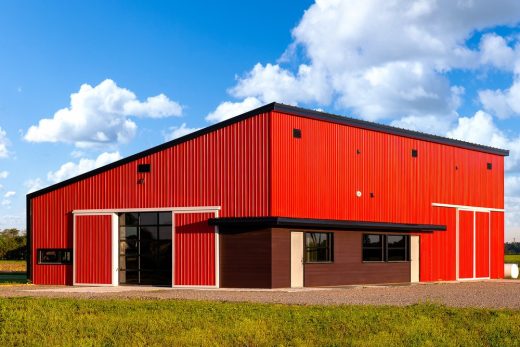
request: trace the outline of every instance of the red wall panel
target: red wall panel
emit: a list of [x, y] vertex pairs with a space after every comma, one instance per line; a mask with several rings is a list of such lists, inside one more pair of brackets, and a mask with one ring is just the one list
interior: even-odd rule
[[504, 278], [504, 213], [498, 212], [491, 212], [491, 278]]
[[[72, 248], [72, 211], [80, 209], [109, 209], [206, 206], [221, 206], [220, 216], [267, 216], [269, 211], [268, 166], [269, 143], [268, 138], [268, 114], [260, 114], [134, 161], [39, 196], [34, 197], [31, 202], [32, 255], [35, 260], [37, 248]], [[39, 265], [33, 262], [32, 269], [32, 279], [34, 284], [72, 284], [72, 273], [71, 266]], [[151, 163], [151, 173], [137, 174], [137, 165], [142, 163]], [[138, 179], [145, 179], [143, 184], [138, 183]]]
[[215, 244], [216, 240], [215, 227], [208, 224], [208, 219], [214, 217], [214, 213], [183, 213], [179, 214], [174, 214], [175, 220], [174, 226], [175, 234], [174, 285], [203, 286], [215, 286], [216, 282]]
[[[314, 218], [402, 223], [442, 224], [447, 226], [447, 231], [421, 235], [421, 281], [455, 280], [456, 253], [455, 248], [455, 209], [433, 207], [432, 203], [483, 207], [504, 209], [504, 160], [502, 156], [421, 140], [369, 130], [337, 123], [273, 111], [270, 131], [272, 140], [271, 151], [271, 186], [272, 194], [271, 215], [302, 218]], [[497, 264], [503, 261], [502, 252], [497, 246], [492, 248], [491, 256]], [[293, 138], [292, 133], [293, 128], [301, 129], [301, 138]], [[497, 234], [504, 232], [496, 222]], [[412, 148], [417, 150], [417, 157], [411, 156]], [[492, 163], [492, 170], [487, 170], [487, 163]], [[355, 195], [360, 190], [361, 197]]]
[[463, 279], [466, 278], [474, 278], [474, 255], [473, 251], [474, 247], [474, 213], [469, 211], [459, 211], [459, 278]]
[[108, 215], [101, 215], [99, 216], [76, 216], [76, 228], [75, 271], [75, 275], [76, 283], [83, 284], [112, 284], [112, 243], [111, 239], [112, 225], [112, 217]]
[[476, 238], [475, 242], [476, 242], [475, 248], [476, 252], [476, 267], [475, 271], [478, 278], [489, 277], [490, 271], [490, 257], [489, 259], [490, 251], [490, 213], [485, 213], [477, 212], [475, 217], [476, 219], [476, 223], [475, 230]]

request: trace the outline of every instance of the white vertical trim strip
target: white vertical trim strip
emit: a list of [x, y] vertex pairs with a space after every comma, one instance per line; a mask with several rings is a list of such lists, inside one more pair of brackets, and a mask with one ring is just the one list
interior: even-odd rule
[[476, 246], [476, 211], [473, 211], [473, 278], [476, 278], [476, 255], [477, 251]]
[[112, 286], [119, 286], [119, 221], [117, 213], [112, 213], [112, 232], [111, 236], [112, 244]]
[[459, 209], [457, 208], [455, 209], [456, 215], [456, 280], [460, 280], [460, 234], [459, 219], [460, 221], [459, 214]]

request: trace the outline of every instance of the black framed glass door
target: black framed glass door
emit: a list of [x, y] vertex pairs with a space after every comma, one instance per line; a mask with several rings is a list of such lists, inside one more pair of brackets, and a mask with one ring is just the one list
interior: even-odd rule
[[119, 214], [119, 284], [168, 285], [172, 284], [172, 212], [133, 212]]

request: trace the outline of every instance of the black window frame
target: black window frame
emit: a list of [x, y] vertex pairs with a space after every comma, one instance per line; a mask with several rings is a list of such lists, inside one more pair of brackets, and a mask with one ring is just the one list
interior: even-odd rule
[[[326, 232], [318, 231], [314, 232], [308, 231], [310, 232], [304, 232], [304, 264], [326, 264], [334, 262], [334, 232]], [[307, 234], [323, 234], [327, 235], [327, 243], [325, 247], [315, 247], [307, 245]], [[326, 249], [326, 260], [309, 260], [309, 252], [313, 250], [317, 250], [320, 249]]]
[[[411, 261], [410, 250], [410, 235], [402, 234], [389, 234], [367, 233], [363, 233], [361, 243], [362, 250], [361, 259], [363, 263], [398, 263], [409, 262]], [[382, 237], [382, 260], [376, 260], [378, 261], [370, 260], [365, 260], [364, 254], [364, 250], [366, 249], [364, 241], [365, 237], [371, 235], [376, 235]], [[404, 245], [405, 259], [403, 260], [388, 260], [388, 249], [401, 249], [404, 247], [388, 247], [388, 236], [397, 236], [404, 237], [405, 247]]]
[[[38, 248], [37, 251], [37, 265], [72, 265], [73, 261], [73, 249], [67, 248]], [[43, 261], [43, 252], [57, 252], [57, 257], [60, 261], [53, 262]], [[66, 253], [70, 253], [68, 257], [65, 256]]]

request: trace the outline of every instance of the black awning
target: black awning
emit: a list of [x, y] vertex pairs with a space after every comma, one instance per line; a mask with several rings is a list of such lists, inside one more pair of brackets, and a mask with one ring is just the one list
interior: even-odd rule
[[395, 223], [377, 222], [355, 221], [338, 220], [293, 218], [283, 217], [243, 217], [239, 218], [227, 217], [225, 218], [213, 218], [209, 219], [209, 224], [222, 227], [256, 227], [254, 228], [267, 227], [295, 228], [340, 230], [365, 231], [384, 231], [415, 232], [422, 232], [445, 231], [446, 225], [424, 224], [415, 224]]

